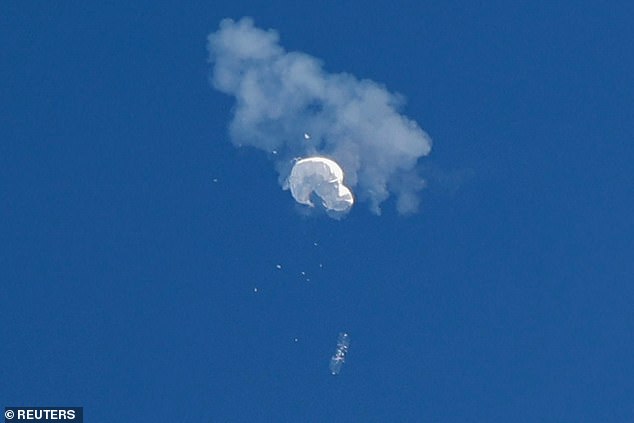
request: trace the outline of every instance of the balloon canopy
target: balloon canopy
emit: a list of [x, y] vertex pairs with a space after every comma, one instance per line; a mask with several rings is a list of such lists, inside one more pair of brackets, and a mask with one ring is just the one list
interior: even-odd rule
[[309, 157], [296, 162], [291, 171], [288, 181], [292, 196], [299, 203], [314, 207], [310, 197], [313, 193], [321, 199], [323, 207], [328, 210], [339, 212], [343, 212], [347, 211], [352, 207], [354, 200], [350, 189], [343, 184], [344, 174], [340, 166], [332, 160], [324, 157]]

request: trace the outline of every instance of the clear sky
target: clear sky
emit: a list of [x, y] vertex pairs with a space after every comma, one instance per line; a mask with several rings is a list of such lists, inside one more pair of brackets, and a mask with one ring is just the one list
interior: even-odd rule
[[[31, 2], [0, 2], [0, 391], [1, 405], [83, 405], [86, 421], [307, 422], [634, 422], [634, 53], [634, 7], [630, 2], [470, 1], [299, 2], [282, 0], [265, 2], [243, 1]], [[228, 133], [235, 98], [213, 89], [206, 42], [223, 18], [251, 16], [258, 27], [277, 29], [282, 47], [319, 57], [328, 73], [345, 72], [375, 81], [407, 98], [402, 112], [421, 126], [434, 141], [431, 154], [418, 160], [419, 173], [427, 180], [418, 214], [400, 216], [393, 196], [384, 203], [379, 217], [364, 203], [356, 204], [344, 220], [308, 215], [281, 186], [271, 156], [251, 147], [235, 148]], [[327, 369], [340, 331], [350, 334], [349, 354], [338, 376]]]

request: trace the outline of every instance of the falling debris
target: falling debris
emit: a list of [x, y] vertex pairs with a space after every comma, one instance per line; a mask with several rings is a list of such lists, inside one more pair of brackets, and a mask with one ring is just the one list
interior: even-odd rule
[[218, 181], [218, 178], [213, 178], [212, 182], [213, 181], [215, 183], [219, 182]]
[[327, 210], [337, 212], [347, 212], [352, 207], [354, 200], [351, 191], [343, 184], [344, 174], [342, 169], [336, 162], [324, 157], [311, 157], [297, 161], [294, 165], [288, 179], [288, 183], [292, 195], [298, 203], [314, 207], [310, 197], [314, 194], [321, 199], [323, 207]]
[[313, 243], [314, 246], [318, 246], [319, 244], [316, 242]]
[[255, 294], [256, 293], [258, 292], [258, 288], [256, 286], [254, 289]]
[[282, 265], [281, 264], [277, 264], [276, 267], [278, 269], [282, 269]]
[[297, 343], [298, 342], [298, 338], [294, 338], [294, 342]]
[[306, 133], [304, 133], [304, 139], [306, 140], [310, 140], [311, 138], [310, 134]]
[[329, 367], [332, 375], [338, 375], [342, 366], [345, 361], [349, 346], [349, 335], [343, 332], [339, 334], [337, 344], [337, 348], [334, 355], [331, 358]]

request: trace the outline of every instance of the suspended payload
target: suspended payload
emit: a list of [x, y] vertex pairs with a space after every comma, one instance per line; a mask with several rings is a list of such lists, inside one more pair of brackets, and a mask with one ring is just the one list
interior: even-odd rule
[[345, 361], [349, 346], [350, 342], [349, 339], [349, 335], [346, 333], [340, 333], [338, 337], [337, 346], [335, 353], [331, 358], [329, 366], [332, 375], [337, 375], [340, 371], [342, 366]]
[[343, 184], [344, 174], [342, 169], [337, 163], [330, 159], [316, 156], [299, 160], [294, 165], [289, 176], [288, 181], [292, 196], [299, 203], [314, 207], [311, 197], [313, 194], [321, 199], [323, 207], [327, 210], [338, 212], [346, 212], [352, 207], [354, 200], [351, 191]]

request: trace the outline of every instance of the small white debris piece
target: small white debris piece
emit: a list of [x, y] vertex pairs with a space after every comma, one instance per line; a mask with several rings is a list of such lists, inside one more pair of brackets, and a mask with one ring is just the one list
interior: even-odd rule
[[218, 181], [218, 178], [214, 178], [211, 180], [215, 183], [219, 182]]
[[318, 246], [318, 243], [316, 242], [313, 243], [314, 246]]
[[321, 268], [323, 268], [323, 264], [320, 263], [319, 266]]
[[304, 276], [306, 275], [306, 272], [305, 271], [301, 271], [301, 275]]
[[258, 288], [256, 286], [254, 289], [255, 294], [256, 293], [258, 292]]
[[305, 140], [310, 140], [311, 138], [310, 134], [309, 134], [305, 132], [304, 135], [303, 134]]
[[345, 361], [349, 346], [349, 335], [343, 332], [338, 335], [337, 347], [335, 353], [331, 358], [329, 366], [332, 375], [337, 375], [340, 371], [342, 366]]
[[277, 264], [276, 267], [278, 269], [282, 269], [282, 268], [281, 264]]
[[340, 371], [344, 361], [344, 359], [338, 356], [334, 355], [331, 358], [330, 362], [329, 367], [330, 370], [332, 375], [338, 375]]
[[294, 342], [297, 343], [298, 342], [298, 338], [294, 338]]
[[279, 154], [278, 153], [278, 151], [276, 150], [272, 150], [272, 154], [275, 155]]

